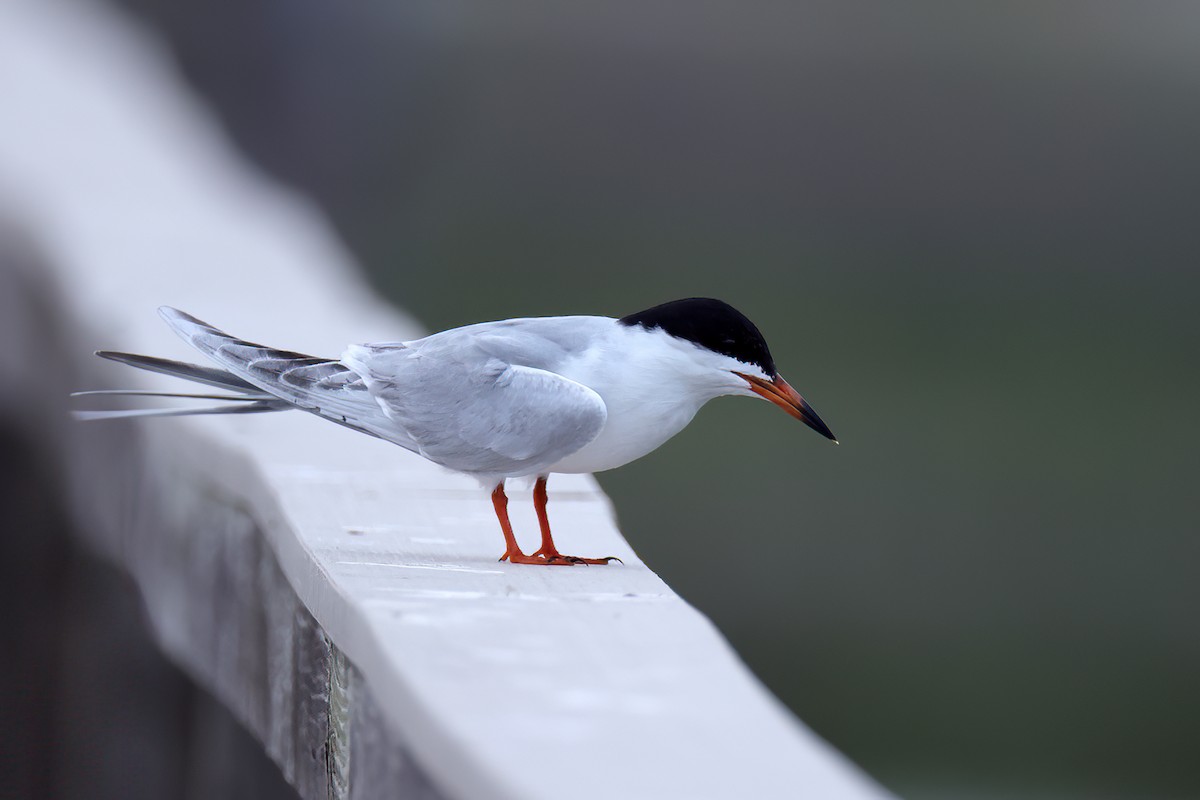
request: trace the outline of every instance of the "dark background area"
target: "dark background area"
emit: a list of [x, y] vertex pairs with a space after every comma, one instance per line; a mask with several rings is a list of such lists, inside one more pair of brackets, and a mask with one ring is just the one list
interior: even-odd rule
[[684, 434], [644, 460], [601, 477], [633, 546], [668, 582], [715, 620], [755, 671], [806, 722], [901, 795], [919, 798], [1200, 796], [1200, 630], [1196, 301], [1200, 252], [1200, 6], [1190, 3], [695, 3], [491, 4], [467, 2], [330, 4], [309, 0], [127, 1], [168, 38], [184, 74], [210, 102], [248, 158], [321, 204], [380, 289], [431, 329], [512, 316], [571, 313], [624, 314], [677, 296], [712, 295], [731, 301], [760, 325], [783, 372], [842, 438], [838, 449], [763, 404], [718, 400]]

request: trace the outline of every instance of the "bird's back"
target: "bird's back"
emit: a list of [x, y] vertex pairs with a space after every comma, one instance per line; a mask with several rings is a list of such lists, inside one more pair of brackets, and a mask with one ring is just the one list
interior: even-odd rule
[[341, 360], [362, 378], [384, 412], [425, 457], [452, 469], [495, 478], [539, 473], [592, 440], [603, 427], [608, 411], [598, 394], [586, 386], [563, 376], [560, 370], [614, 321], [599, 317], [525, 319], [470, 325], [409, 342], [359, 345], [349, 348]]
[[481, 362], [494, 358], [506, 363], [550, 371], [556, 373], [588, 347], [609, 336], [616, 323], [612, 318], [596, 316], [552, 317], [524, 318], [474, 324], [437, 333], [421, 339], [403, 343], [409, 354], [453, 361], [473, 359]]

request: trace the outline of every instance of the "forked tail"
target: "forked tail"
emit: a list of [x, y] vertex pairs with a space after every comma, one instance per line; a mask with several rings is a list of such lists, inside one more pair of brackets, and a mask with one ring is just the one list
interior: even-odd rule
[[97, 356], [153, 372], [170, 375], [236, 393], [181, 393], [135, 390], [92, 390], [72, 393], [73, 397], [93, 396], [154, 397], [200, 399], [222, 401], [221, 405], [179, 408], [156, 408], [109, 410], [77, 410], [72, 412], [75, 419], [86, 421], [135, 417], [176, 416], [211, 414], [257, 413], [286, 410], [293, 406], [225, 370], [157, 357], [109, 351], [96, 351]]
[[145, 355], [100, 351], [96, 355], [141, 369], [170, 375], [219, 389], [225, 393], [174, 393], [133, 390], [78, 392], [85, 396], [108, 395], [166, 397], [217, 400], [219, 405], [185, 408], [134, 409], [107, 411], [76, 411], [76, 419], [91, 420], [134, 417], [253, 413], [300, 409], [342, 425], [413, 449], [411, 439], [387, 417], [358, 374], [337, 359], [319, 358], [302, 353], [273, 348], [234, 337], [188, 314], [164, 306], [158, 311], [170, 327], [193, 347], [215, 362], [216, 366], [203, 366]]

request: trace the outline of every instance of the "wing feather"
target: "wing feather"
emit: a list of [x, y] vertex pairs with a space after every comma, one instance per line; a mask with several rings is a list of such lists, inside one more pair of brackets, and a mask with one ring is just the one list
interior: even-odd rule
[[415, 449], [402, 430], [398, 430], [367, 391], [359, 376], [339, 361], [268, 347], [236, 338], [186, 313], [164, 306], [160, 312], [166, 322], [187, 342], [252, 387], [256, 387], [299, 408], [346, 426]]
[[419, 350], [374, 352], [369, 348], [353, 348], [349, 360], [363, 376], [368, 388], [388, 417], [404, 428], [422, 455], [451, 469], [484, 475], [513, 476], [536, 474], [590, 443], [602, 429], [608, 416], [605, 404], [594, 390], [550, 371], [510, 363], [485, 355], [464, 341], [461, 346], [428, 353]]

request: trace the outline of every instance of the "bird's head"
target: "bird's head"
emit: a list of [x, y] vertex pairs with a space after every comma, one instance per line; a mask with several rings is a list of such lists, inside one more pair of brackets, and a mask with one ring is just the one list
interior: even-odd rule
[[622, 318], [618, 321], [625, 326], [639, 326], [649, 331], [657, 330], [699, 348], [705, 368], [713, 371], [719, 390], [713, 394], [738, 394], [761, 397], [773, 403], [820, 434], [837, 443], [837, 439], [804, 398], [779, 375], [765, 340], [756, 326], [744, 315], [723, 301], [706, 298], [691, 298], [665, 303]]

